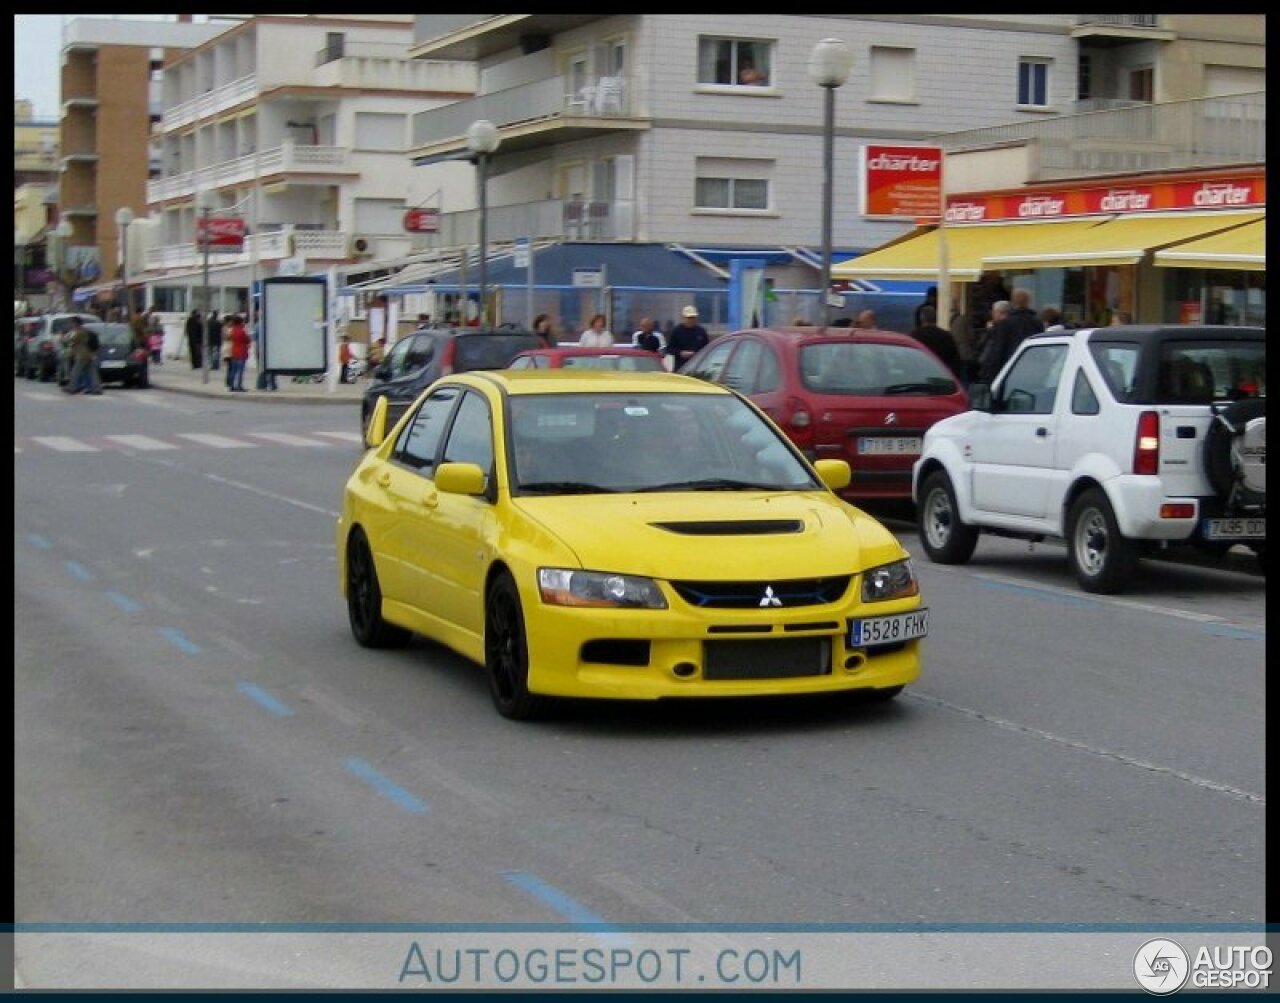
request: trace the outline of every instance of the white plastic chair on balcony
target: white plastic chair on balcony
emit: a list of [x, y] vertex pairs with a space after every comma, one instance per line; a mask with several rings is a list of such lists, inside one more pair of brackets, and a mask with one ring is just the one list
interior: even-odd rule
[[624, 111], [624, 78], [620, 76], [610, 76], [600, 78], [595, 95], [595, 110], [597, 114], [604, 114], [612, 110], [621, 115]]
[[580, 87], [577, 91], [566, 94], [566, 110], [573, 114], [593, 114], [596, 97], [596, 88], [590, 85]]

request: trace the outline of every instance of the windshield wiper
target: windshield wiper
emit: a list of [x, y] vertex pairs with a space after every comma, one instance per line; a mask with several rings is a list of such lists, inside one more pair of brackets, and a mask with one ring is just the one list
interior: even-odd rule
[[927, 382], [904, 382], [887, 386], [883, 392], [887, 395], [915, 393], [946, 393], [948, 389], [939, 381], [932, 380]]
[[573, 481], [544, 481], [518, 485], [521, 491], [525, 492], [557, 494], [616, 493], [615, 489], [587, 482]]
[[725, 478], [705, 478], [701, 479], [664, 483], [635, 489], [641, 492], [711, 490], [783, 490], [784, 488], [775, 484], [764, 484]]

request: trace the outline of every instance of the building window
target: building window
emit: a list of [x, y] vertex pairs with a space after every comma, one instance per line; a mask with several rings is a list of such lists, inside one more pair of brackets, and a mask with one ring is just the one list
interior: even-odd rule
[[1080, 54], [1078, 62], [1078, 75], [1077, 100], [1085, 101], [1091, 99], [1093, 95], [1092, 74], [1092, 60], [1090, 54]]
[[1017, 104], [1021, 106], [1036, 107], [1047, 107], [1049, 102], [1047, 93], [1049, 61], [1040, 59], [1020, 59], [1018, 70], [1018, 87]]
[[355, 117], [355, 140], [354, 145], [356, 149], [401, 152], [406, 148], [406, 134], [407, 116], [403, 114], [364, 112], [356, 112]]
[[916, 57], [915, 49], [878, 46], [872, 46], [870, 53], [870, 96], [871, 100], [912, 101], [916, 99], [914, 70]]
[[772, 82], [772, 42], [756, 40], [704, 37], [699, 40], [698, 67], [698, 84], [741, 86], [770, 86]]
[[1130, 71], [1129, 77], [1129, 96], [1130, 100], [1148, 103], [1154, 102], [1154, 69], [1148, 66]]
[[767, 210], [769, 206], [769, 190], [768, 181], [761, 179], [698, 177], [695, 186], [695, 205], [700, 209], [735, 210]]

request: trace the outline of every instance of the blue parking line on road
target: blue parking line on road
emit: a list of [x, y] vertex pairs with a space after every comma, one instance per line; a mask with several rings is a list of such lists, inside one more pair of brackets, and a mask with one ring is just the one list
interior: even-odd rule
[[1206, 624], [1201, 629], [1206, 633], [1215, 636], [1237, 639], [1265, 641], [1265, 633], [1223, 624]]
[[160, 628], [159, 633], [185, 653], [192, 654], [199, 654], [203, 652], [202, 648], [186, 638], [182, 632], [173, 628]]
[[538, 899], [553, 910], [577, 925], [589, 925], [597, 929], [621, 930], [573, 899], [562, 891], [548, 884], [532, 874], [524, 871], [507, 871], [502, 873], [505, 879]]
[[980, 580], [980, 585], [985, 588], [1003, 591], [1084, 608], [1093, 608], [1103, 604], [1098, 600], [1058, 593], [1050, 590], [1008, 583]]
[[345, 764], [348, 770], [371, 785], [379, 792], [410, 812], [419, 813], [427, 812], [428, 806], [406, 790], [384, 776], [366, 762], [357, 758], [348, 758]]
[[288, 717], [294, 714], [293, 710], [264, 689], [250, 682], [242, 681], [237, 684], [237, 689], [244, 695], [258, 704], [271, 713], [279, 717]]
[[65, 566], [70, 573], [79, 580], [87, 582], [94, 580], [94, 576], [87, 568], [75, 561], [66, 561]]
[[143, 608], [141, 604], [119, 593], [109, 591], [106, 594], [109, 599], [123, 611], [129, 613], [139, 612]]
[[28, 538], [30, 543], [40, 549], [48, 550], [53, 548], [51, 542], [46, 538], [40, 535], [34, 534], [30, 534]]

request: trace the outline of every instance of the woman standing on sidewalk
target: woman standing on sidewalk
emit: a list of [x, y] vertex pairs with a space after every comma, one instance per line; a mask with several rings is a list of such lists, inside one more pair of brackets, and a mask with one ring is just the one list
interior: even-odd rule
[[229, 385], [228, 389], [232, 392], [246, 392], [243, 383], [244, 373], [249, 354], [250, 338], [242, 318], [238, 315], [233, 315], [228, 326], [228, 341], [230, 345], [230, 353], [228, 361], [229, 371], [228, 375]]

